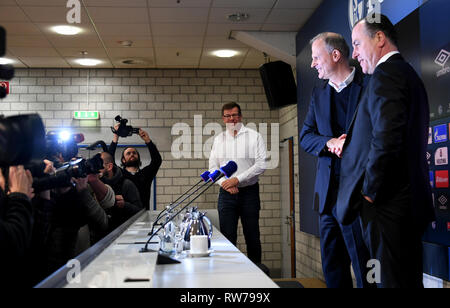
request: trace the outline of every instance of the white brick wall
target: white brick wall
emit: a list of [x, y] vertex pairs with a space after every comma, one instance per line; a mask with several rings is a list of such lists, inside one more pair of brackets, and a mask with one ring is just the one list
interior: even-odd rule
[[[192, 128], [194, 115], [202, 115], [203, 126], [211, 122], [222, 123], [220, 111], [223, 104], [230, 101], [236, 101], [241, 105], [245, 123], [279, 123], [279, 111], [269, 111], [258, 70], [186, 70], [84, 69], [16, 69], [16, 76], [11, 82], [11, 94], [0, 102], [0, 113], [7, 116], [22, 113], [39, 113], [43, 119], [47, 128], [55, 129], [64, 126], [70, 126], [75, 129], [85, 126], [92, 126], [106, 128], [114, 124], [114, 117], [119, 114], [128, 119], [134, 127], [149, 127], [149, 133], [152, 138], [152, 128], [166, 129], [169, 137], [172, 125], [178, 122], [188, 123]], [[270, 269], [280, 269], [279, 186], [279, 170], [271, 170], [261, 177], [261, 194], [262, 206], [260, 223], [263, 248], [263, 261]], [[196, 182], [200, 173], [208, 166], [207, 158], [177, 159], [173, 158], [169, 149], [161, 149], [164, 162], [158, 174], [157, 189], [157, 207], [161, 209]], [[86, 123], [72, 120], [71, 117], [74, 110], [100, 110], [100, 121]], [[202, 209], [216, 208], [218, 187], [213, 187], [195, 203]], [[245, 252], [244, 238], [240, 227], [238, 241], [238, 248]], [[105, 135], [104, 139], [108, 144], [113, 135]], [[172, 136], [170, 143], [179, 136]]]

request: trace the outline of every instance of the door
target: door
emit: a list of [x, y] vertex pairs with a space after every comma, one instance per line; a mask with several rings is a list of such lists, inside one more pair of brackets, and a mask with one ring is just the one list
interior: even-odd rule
[[282, 278], [293, 278], [296, 276], [295, 261], [295, 234], [294, 189], [293, 142], [293, 137], [284, 140], [280, 145], [280, 178], [281, 200], [281, 239], [282, 263], [281, 268], [282, 274]]

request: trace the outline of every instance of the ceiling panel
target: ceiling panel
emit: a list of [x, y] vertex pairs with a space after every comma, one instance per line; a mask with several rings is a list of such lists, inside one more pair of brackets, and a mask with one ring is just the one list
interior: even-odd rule
[[228, 39], [228, 37], [222, 36], [206, 36], [204, 42], [204, 47], [217, 48], [224, 48], [225, 45], [228, 48], [240, 48], [247, 47], [246, 45], [239, 41], [234, 39]]
[[7, 37], [10, 35], [31, 36], [32, 35], [42, 35], [38, 27], [37, 28], [34, 24], [25, 22], [21, 23], [7, 23], [2, 21], [1, 25], [5, 28], [7, 33]]
[[21, 57], [22, 62], [31, 68], [45, 68], [49, 67], [54, 68], [70, 68], [70, 65], [63, 59], [59, 57]]
[[128, 48], [130, 47], [125, 47], [120, 44], [120, 41], [132, 41], [132, 47], [135, 48], [148, 48], [153, 46], [153, 40], [148, 36], [140, 36], [134, 37], [136, 36], [122, 35], [118, 35], [116, 36], [102, 36], [102, 39], [106, 47], [113, 48]]
[[209, 7], [211, 3], [212, 0], [159, 0], [148, 0], [148, 6], [151, 7], [178, 7], [176, 8], [185, 7], [191, 7], [202, 8]]
[[[64, 6], [53, 6], [49, 7], [27, 6], [22, 7], [25, 13], [30, 19], [32, 22], [39, 23], [48, 23], [63, 24], [67, 24], [67, 16], [69, 9]], [[91, 23], [85, 11], [82, 8], [81, 13], [81, 24]]]
[[66, 48], [77, 47], [81, 50], [88, 47], [93, 48], [101, 48], [102, 44], [98, 37], [93, 35], [88, 36], [78, 36], [74, 37], [64, 36], [56, 36], [48, 37], [48, 39], [52, 44], [53, 46], [61, 48]]
[[217, 36], [228, 37], [231, 31], [236, 30], [259, 31], [262, 25], [260, 24], [230, 24], [232, 23], [225, 24], [221, 24], [211, 23], [208, 27], [206, 34], [208, 36]]
[[4, 0], [0, 1], [0, 6], [17, 6], [16, 2], [13, 0]]
[[140, 23], [149, 23], [147, 10], [143, 10], [142, 8], [135, 8], [97, 7], [90, 7], [86, 10], [88, 10], [89, 14], [95, 23], [129, 23], [133, 24]]
[[[96, 67], [111, 67], [202, 68], [256, 68], [264, 61], [261, 52], [256, 52], [240, 41], [228, 39], [231, 31], [298, 31], [322, 0], [128, 0], [82, 0], [82, 22], [79, 26], [85, 31], [75, 36], [61, 36], [49, 29], [53, 26], [67, 23], [67, 14], [71, 8], [66, 8], [67, 0], [0, 0], [0, 19], [8, 34], [8, 50], [13, 58], [17, 54], [19, 61], [23, 56], [25, 65], [36, 67], [82, 67], [72, 61], [79, 56], [81, 51], [87, 51], [90, 57], [104, 59], [104, 63]], [[229, 59], [221, 59], [210, 55], [210, 51], [218, 49], [235, 49], [243, 51], [239, 56]], [[242, 22], [232, 22], [227, 19], [227, 15], [244, 12], [249, 14], [250, 18]], [[133, 59], [146, 61], [146, 63], [128, 65], [121, 63], [125, 59]], [[123, 47], [118, 41], [133, 41], [132, 47]]]
[[178, 23], [174, 24], [168, 23], [152, 23], [151, 28], [152, 26], [152, 32], [153, 36], [203, 36], [206, 28], [206, 24], [197, 24], [199, 23], [192, 24]]
[[27, 17], [23, 12], [20, 7], [16, 6], [5, 6], [7, 7], [2, 7], [0, 10], [0, 21], [5, 22], [22, 22], [29, 21]]
[[169, 47], [173, 48], [180, 47], [201, 47], [203, 43], [203, 37], [201, 36], [166, 36], [162, 37], [154, 36], [153, 39], [155, 43], [155, 46], [162, 47]]
[[[243, 11], [239, 9], [231, 8], [213, 8], [210, 13], [209, 22], [214, 23], [234, 23], [227, 19], [227, 15], [238, 13], [242, 13]], [[249, 18], [246, 20], [239, 23], [240, 24], [248, 24], [263, 23], [267, 16], [270, 12], [270, 9], [255, 9], [251, 8], [249, 9], [245, 9], [245, 13], [249, 14]]]
[[92, 6], [95, 7], [147, 7], [147, 0], [125, 0], [127, 1], [121, 0], [84, 0], [84, 4], [88, 7]]
[[278, 24], [296, 24], [300, 25], [304, 24], [313, 12], [313, 9], [302, 9], [304, 10], [296, 9], [274, 9], [270, 14], [265, 23]]
[[122, 57], [120, 58], [139, 57], [144, 57], [153, 58], [153, 49], [151, 48], [109, 48], [108, 50], [108, 54], [114, 58]]
[[37, 36], [39, 35], [33, 36], [19, 36], [9, 35], [8, 38], [7, 43], [8, 47], [46, 47], [48, 48], [53, 47], [52, 46], [45, 36]]
[[74, 47], [70, 48], [55, 48], [62, 57], [77, 57], [81, 58], [83, 57], [81, 53], [81, 51], [86, 51], [88, 55], [85, 55], [85, 57], [90, 58], [94, 57], [97, 58], [107, 58], [107, 55], [104, 49], [105, 48], [99, 48], [85, 47], [81, 48], [77, 47]]
[[151, 22], [154, 23], [206, 23], [207, 21], [209, 8], [149, 8]]

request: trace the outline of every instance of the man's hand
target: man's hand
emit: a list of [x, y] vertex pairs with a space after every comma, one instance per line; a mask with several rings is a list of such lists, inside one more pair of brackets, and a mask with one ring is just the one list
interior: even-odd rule
[[122, 195], [116, 195], [115, 197], [116, 201], [115, 206], [117, 206], [119, 208], [123, 208], [125, 204], [125, 203], [124, 199]]
[[345, 133], [338, 138], [333, 138], [329, 140], [326, 144], [328, 151], [334, 154], [340, 158], [342, 157], [342, 153], [344, 144], [347, 136]]
[[25, 170], [23, 166], [11, 166], [9, 169], [9, 191], [12, 193], [16, 192], [18, 193], [22, 193], [26, 195], [31, 199], [34, 197], [33, 189], [32, 187], [33, 179], [30, 170]]
[[229, 188], [235, 187], [239, 184], [239, 180], [235, 177], [228, 179], [223, 182], [222, 185], [221, 185], [223, 189], [228, 191]]
[[139, 136], [140, 136], [142, 140], [143, 139], [145, 143], [149, 144], [151, 140], [147, 132], [141, 129], [139, 129]]
[[[118, 143], [119, 137], [117, 134], [113, 133], [113, 141], [114, 143]], [[114, 127], [115, 131], [117, 131], [119, 129], [120, 123], [116, 124]]]
[[373, 204], [374, 202], [370, 197], [366, 196], [363, 197], [370, 203]]
[[53, 162], [45, 159], [42, 161], [45, 163], [45, 167], [44, 172], [46, 174], [55, 174], [56, 170], [54, 167], [54, 166]]

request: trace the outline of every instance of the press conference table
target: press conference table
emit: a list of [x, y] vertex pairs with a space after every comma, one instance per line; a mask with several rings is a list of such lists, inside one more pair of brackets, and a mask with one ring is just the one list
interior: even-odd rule
[[[214, 228], [210, 257], [190, 257], [186, 251], [180, 255], [173, 257], [181, 262], [177, 264], [156, 264], [157, 252], [139, 253], [148, 237], [147, 235], [157, 213], [146, 211], [141, 214], [134, 222], [85, 267], [81, 271], [79, 283], [69, 283], [64, 286], [68, 288], [89, 287], [178, 288], [279, 288], [276, 284], [241, 252], [224, 237], [218, 230]], [[158, 250], [159, 243], [149, 244], [150, 249]], [[157, 236], [152, 241], [160, 241]]]

